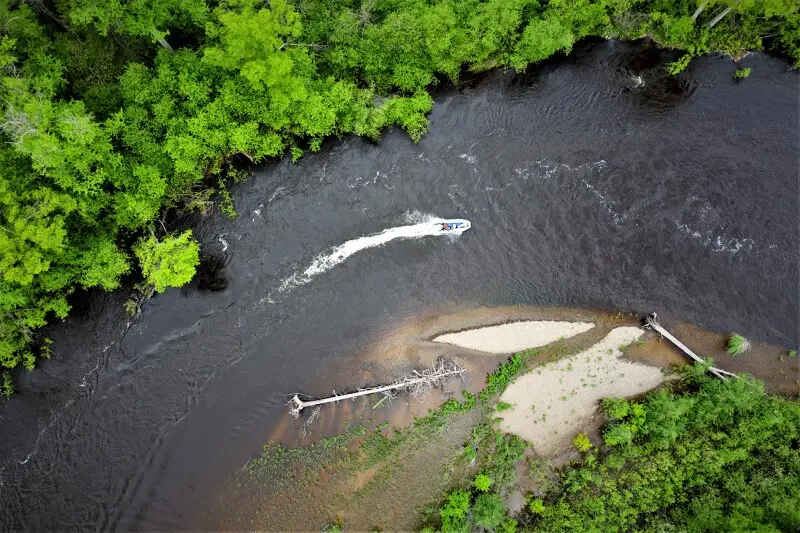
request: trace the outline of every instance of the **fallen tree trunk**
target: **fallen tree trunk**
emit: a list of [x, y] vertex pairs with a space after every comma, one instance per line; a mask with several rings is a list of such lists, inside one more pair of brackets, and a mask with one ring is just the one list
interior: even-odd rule
[[[704, 364], [706, 362], [671, 334], [658, 323], [656, 313], [652, 313], [644, 319], [644, 326], [655, 330], [670, 341], [692, 359], [698, 363]], [[735, 374], [715, 367], [710, 367], [709, 372], [719, 379], [726, 380], [726, 376], [735, 377], [739, 377]]]
[[700, 5], [698, 7], [691, 17], [694, 22], [703, 11], [709, 3], [708, 0], [706, 0]]
[[742, 2], [739, 0], [732, 6], [730, 6], [725, 9], [713, 19], [709, 24], [709, 29], [711, 29], [718, 23]]
[[289, 412], [294, 418], [298, 418], [302, 410], [306, 408], [355, 398], [367, 395], [381, 393], [388, 395], [393, 391], [408, 390], [413, 397], [418, 398], [423, 396], [432, 389], [442, 385], [445, 380], [452, 376], [459, 375], [465, 372], [465, 368], [453, 361], [441, 359], [434, 366], [421, 372], [416, 371], [403, 377], [391, 384], [364, 389], [360, 389], [356, 392], [338, 395], [334, 390], [332, 396], [317, 400], [303, 401], [296, 393], [289, 401]]

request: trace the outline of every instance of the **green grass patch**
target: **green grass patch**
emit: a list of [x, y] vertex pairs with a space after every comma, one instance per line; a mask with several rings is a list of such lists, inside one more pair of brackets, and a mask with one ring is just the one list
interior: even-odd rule
[[743, 354], [750, 349], [750, 345], [749, 341], [742, 336], [734, 332], [729, 338], [727, 342], [727, 353], [731, 356], [738, 356]]
[[347, 450], [350, 443], [366, 434], [366, 427], [359, 425], [351, 428], [343, 433], [323, 440], [318, 443], [300, 448], [287, 448], [281, 445], [268, 444], [264, 448], [260, 456], [249, 461], [243, 468], [243, 472], [249, 475], [251, 479], [268, 479], [271, 485], [278, 488], [285, 486], [294, 479], [296, 468], [302, 473], [315, 472], [324, 466], [340, 462], [347, 459]]
[[500, 401], [497, 404], [496, 409], [498, 412], [502, 412], [512, 408], [512, 404], [506, 402]]

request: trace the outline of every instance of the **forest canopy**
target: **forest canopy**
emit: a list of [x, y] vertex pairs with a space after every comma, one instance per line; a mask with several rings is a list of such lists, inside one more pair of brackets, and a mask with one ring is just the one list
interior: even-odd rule
[[[127, 272], [139, 273], [158, 291], [187, 282], [197, 263], [197, 249], [186, 233], [170, 235], [162, 221], [170, 211], [208, 208], [215, 190], [223, 192], [226, 162], [236, 154], [257, 162], [289, 152], [296, 158], [306, 150], [318, 150], [324, 137], [354, 134], [376, 139], [385, 127], [400, 126], [416, 141], [425, 132], [432, 101], [427, 90], [432, 84], [456, 80], [465, 68], [477, 71], [500, 66], [521, 70], [558, 52], [569, 52], [575, 41], [587, 36], [630, 38], [648, 36], [661, 45], [687, 51], [670, 69], [677, 73], [694, 56], [716, 50], [738, 57], [749, 50], [773, 49], [800, 66], [800, 8], [795, 0], [459, 0], [159, 0], [0, 0], [0, 55], [3, 116], [0, 131], [0, 367], [6, 392], [10, 392], [8, 369], [34, 366], [36, 357], [48, 354], [48, 342], [35, 332], [49, 320], [66, 317], [70, 308], [67, 298], [76, 288], [113, 290]], [[167, 250], [180, 250], [176, 261], [157, 260]]]

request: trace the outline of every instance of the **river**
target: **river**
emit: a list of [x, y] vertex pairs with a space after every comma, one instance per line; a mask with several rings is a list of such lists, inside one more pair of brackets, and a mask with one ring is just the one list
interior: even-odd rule
[[[798, 198], [798, 76], [783, 59], [757, 54], [743, 60], [754, 69], [750, 80], [733, 81], [731, 61], [721, 57], [701, 57], [676, 79], [664, 75], [665, 62], [676, 57], [641, 42], [585, 41], [569, 57], [551, 60], [525, 74], [493, 72], [457, 87], [438, 88], [429, 133], [415, 146], [402, 131], [388, 131], [378, 144], [351, 137], [327, 143], [321, 153], [305, 156], [296, 165], [284, 160], [258, 166], [251, 180], [232, 188], [238, 219], [216, 213], [194, 224], [205, 255], [225, 264], [219, 277], [155, 296], [131, 324], [122, 307], [125, 294], [95, 295], [80, 300], [72, 317], [47, 330], [56, 343], [54, 358], [18, 380], [20, 394], [0, 404], [0, 491], [3, 529], [158, 530], [200, 528], [202, 511], [226, 479], [259, 451], [285, 409], [286, 394], [301, 390], [315, 395], [349, 387], [345, 373], [359, 363], [353, 355], [397, 324], [422, 313], [514, 304], [615, 308], [651, 312], [794, 347], [798, 342], [799, 211]], [[474, 228], [455, 239], [432, 236], [394, 240], [353, 254], [301, 283], [293, 283], [317, 258], [348, 241], [429, 217], [470, 218]]]

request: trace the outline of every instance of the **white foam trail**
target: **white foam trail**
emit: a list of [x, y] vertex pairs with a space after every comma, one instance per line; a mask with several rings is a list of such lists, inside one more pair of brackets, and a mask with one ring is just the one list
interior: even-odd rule
[[[278, 287], [261, 300], [261, 303], [275, 303], [275, 297], [289, 292], [295, 288], [307, 284], [314, 278], [332, 269], [360, 251], [381, 246], [394, 240], [419, 238], [427, 236], [446, 235], [453, 235], [446, 233], [442, 233], [441, 228], [435, 225], [436, 222], [441, 222], [446, 219], [429, 216], [424, 216], [425, 221], [415, 224], [390, 228], [377, 233], [357, 238], [346, 242], [316, 256], [308, 267], [283, 279]], [[418, 219], [422, 218], [418, 212], [407, 215], [411, 219]]]
[[728, 237], [721, 235], [714, 236], [712, 232], [708, 232], [704, 235], [684, 224], [676, 222], [676, 226], [684, 233], [699, 241], [705, 246], [715, 252], [726, 252], [735, 254], [741, 250], [749, 251], [753, 249], [755, 243], [753, 239], [747, 238], [738, 239], [733, 237]]

